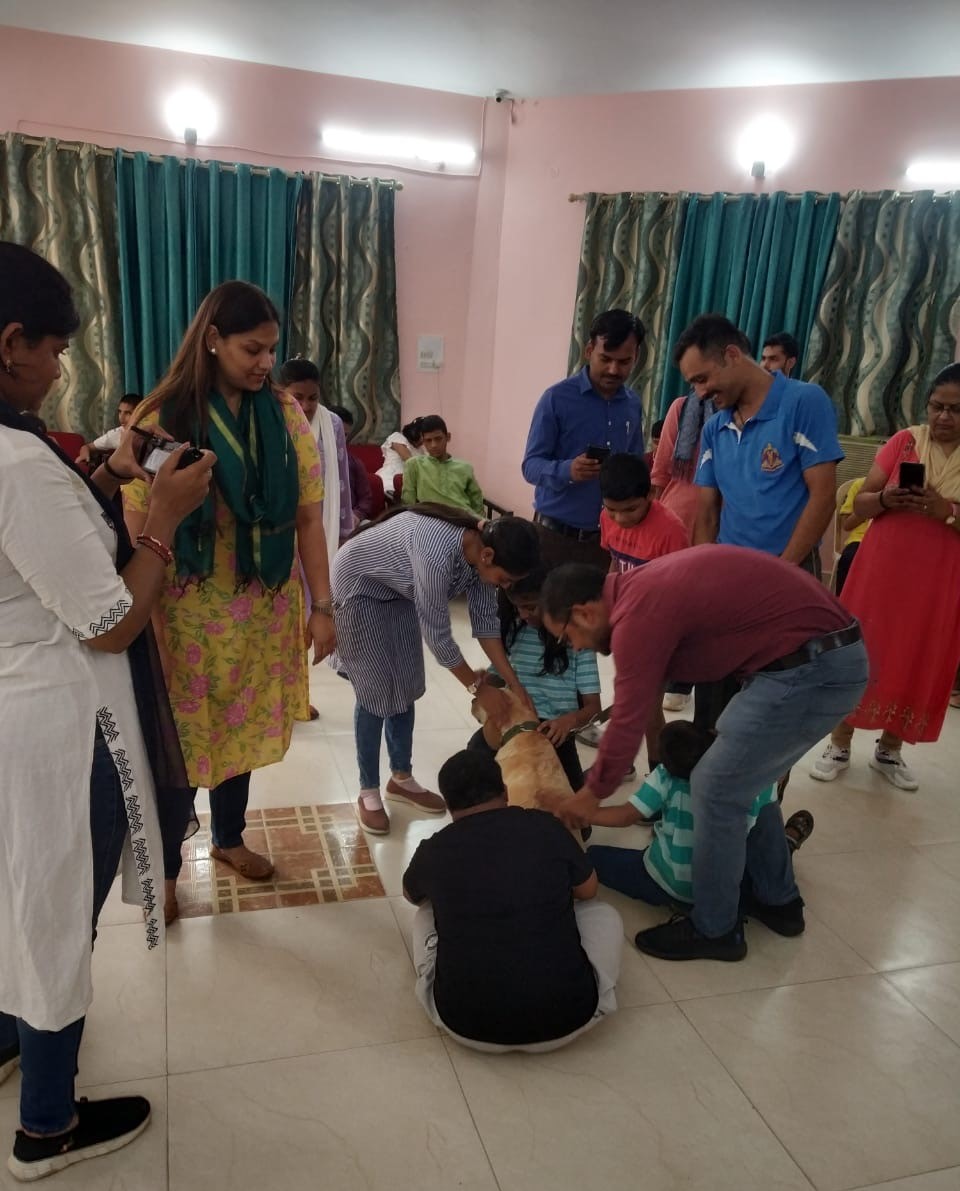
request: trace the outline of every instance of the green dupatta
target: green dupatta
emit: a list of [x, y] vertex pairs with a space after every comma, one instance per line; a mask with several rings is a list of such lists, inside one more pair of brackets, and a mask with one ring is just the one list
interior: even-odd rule
[[267, 589], [276, 590], [290, 578], [296, 547], [296, 514], [299, 501], [299, 481], [296, 451], [286, 426], [282, 405], [268, 386], [257, 393], [243, 393], [236, 417], [220, 394], [212, 391], [208, 399], [208, 425], [205, 446], [214, 451], [218, 459], [213, 471], [215, 485], [200, 507], [183, 520], [176, 533], [174, 543], [177, 576], [182, 582], [204, 581], [213, 571], [215, 532], [215, 499], [222, 498], [236, 519], [236, 589], [244, 589], [256, 578]]

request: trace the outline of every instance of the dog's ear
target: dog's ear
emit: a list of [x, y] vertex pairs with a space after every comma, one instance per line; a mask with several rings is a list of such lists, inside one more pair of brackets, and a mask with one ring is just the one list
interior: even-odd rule
[[486, 713], [479, 703], [479, 702], [476, 698], [472, 700], [471, 709], [471, 714], [482, 726], [486, 721], [487, 717]]

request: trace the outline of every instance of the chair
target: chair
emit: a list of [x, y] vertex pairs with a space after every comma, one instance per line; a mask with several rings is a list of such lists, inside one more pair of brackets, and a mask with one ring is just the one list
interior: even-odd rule
[[78, 455], [85, 444], [85, 440], [82, 435], [70, 432], [48, 431], [48, 435], [72, 461], [76, 461]]
[[383, 463], [382, 451], [380, 447], [372, 444], [356, 444], [350, 443], [347, 448], [350, 453], [359, 460], [363, 466], [370, 484], [372, 496], [372, 506], [371, 519], [377, 517], [385, 508], [385, 497], [383, 484], [381, 478], [376, 474], [377, 470]]

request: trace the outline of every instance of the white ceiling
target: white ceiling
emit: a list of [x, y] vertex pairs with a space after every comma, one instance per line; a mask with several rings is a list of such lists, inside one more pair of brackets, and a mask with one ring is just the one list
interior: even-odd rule
[[960, 73], [960, 3], [956, 0], [673, 0], [417, 0], [87, 0], [0, 0], [0, 24], [105, 40], [151, 46], [477, 95], [489, 95], [502, 88], [519, 97], [953, 75]]

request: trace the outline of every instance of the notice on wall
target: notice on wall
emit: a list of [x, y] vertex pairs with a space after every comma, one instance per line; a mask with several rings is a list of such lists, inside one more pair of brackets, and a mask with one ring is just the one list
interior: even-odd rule
[[442, 335], [419, 335], [418, 340], [418, 370], [425, 371], [437, 371], [443, 366], [444, 342]]

